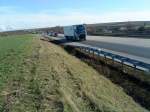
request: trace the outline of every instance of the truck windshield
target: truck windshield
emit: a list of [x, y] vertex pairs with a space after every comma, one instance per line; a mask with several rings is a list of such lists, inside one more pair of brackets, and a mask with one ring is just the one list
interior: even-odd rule
[[77, 25], [77, 30], [78, 32], [82, 32], [85, 31], [85, 27], [83, 25], [79, 25], [78, 27]]

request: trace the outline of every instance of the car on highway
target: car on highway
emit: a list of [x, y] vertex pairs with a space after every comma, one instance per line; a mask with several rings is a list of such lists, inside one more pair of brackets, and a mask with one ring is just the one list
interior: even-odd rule
[[50, 36], [57, 37], [58, 35], [58, 33], [56, 32], [48, 32], [49, 37]]

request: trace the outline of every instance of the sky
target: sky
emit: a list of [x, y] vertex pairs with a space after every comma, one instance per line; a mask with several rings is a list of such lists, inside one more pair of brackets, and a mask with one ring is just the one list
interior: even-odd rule
[[0, 30], [21, 29], [35, 28], [46, 27], [58, 26], [69, 25], [85, 23], [87, 24], [96, 23], [117, 22], [126, 21], [150, 21], [150, 0], [0, 0]]

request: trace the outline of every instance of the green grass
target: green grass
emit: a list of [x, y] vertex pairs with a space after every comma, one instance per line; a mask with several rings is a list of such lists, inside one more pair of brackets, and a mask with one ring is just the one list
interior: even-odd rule
[[14, 71], [16, 70], [12, 70], [15, 69], [17, 65], [21, 64], [20, 62], [24, 55], [26, 55], [28, 49], [28, 45], [31, 45], [28, 43], [31, 43], [32, 38], [30, 38], [30, 35], [26, 35], [22, 36], [18, 36], [4, 37], [0, 37], [0, 59], [1, 61], [0, 66], [1, 76], [2, 74], [6, 74], [13, 73], [10, 71]]
[[31, 45], [33, 39], [33, 35], [15, 35], [13, 36], [8, 36], [0, 37], [0, 74], [0, 92], [1, 90], [0, 99], [0, 111], [7, 110], [10, 101], [8, 101], [12, 98], [8, 98], [13, 94], [17, 94], [16, 93], [19, 89], [24, 80], [24, 75], [26, 71], [25, 70], [24, 60], [30, 55], [32, 46]]
[[41, 41], [38, 39], [36, 35], [21, 35], [19, 36], [0, 37], [0, 92], [0, 112], [147, 112], [146, 110], [136, 103], [119, 87], [115, 85], [92, 68], [91, 67], [65, 52], [62, 48], [47, 42]]
[[4, 84], [8, 82], [10, 77], [12, 77], [14, 73], [15, 74], [19, 72], [20, 74], [21, 70], [17, 68], [21, 68], [22, 64], [22, 63], [24, 56], [29, 55], [27, 54], [29, 49], [28, 48], [31, 42], [32, 38], [31, 37], [30, 39], [31, 35], [24, 35], [22, 36], [14, 36], [0, 37], [0, 89], [2, 89]]

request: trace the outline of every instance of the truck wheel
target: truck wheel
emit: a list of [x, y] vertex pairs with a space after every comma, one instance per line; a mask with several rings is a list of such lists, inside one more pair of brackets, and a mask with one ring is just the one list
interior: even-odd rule
[[67, 41], [69, 40], [67, 35], [66, 37], [65, 37]]

